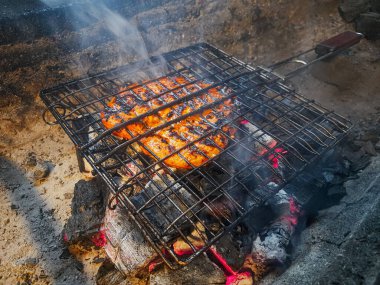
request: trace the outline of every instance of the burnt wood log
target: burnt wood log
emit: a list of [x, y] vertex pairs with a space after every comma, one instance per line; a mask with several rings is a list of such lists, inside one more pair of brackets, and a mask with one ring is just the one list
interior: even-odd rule
[[117, 285], [126, 284], [122, 282], [124, 282], [126, 278], [124, 274], [118, 270], [115, 266], [110, 260], [106, 260], [101, 266], [98, 271], [96, 277], [96, 284], [99, 285]]
[[239, 272], [233, 274], [227, 277], [226, 285], [244, 285], [253, 284], [259, 281], [273, 266], [285, 263], [288, 257], [287, 250], [298, 223], [299, 218], [302, 214], [301, 208], [294, 198], [283, 190], [280, 190], [275, 196], [268, 201], [268, 203], [272, 209], [273, 213], [277, 216], [267, 227], [262, 230], [252, 244], [252, 248], [251, 253], [247, 255]]
[[104, 203], [105, 199], [106, 191], [101, 191], [101, 189], [106, 189], [106, 187], [100, 179], [94, 179], [89, 181], [81, 180], [75, 184], [74, 193], [71, 206], [71, 216], [65, 225], [63, 231], [63, 238], [66, 243], [71, 244], [86, 240], [90, 241], [92, 236], [98, 231], [102, 223], [105, 214], [106, 204]]
[[127, 211], [117, 206], [114, 211], [107, 208], [104, 220], [103, 230], [107, 238], [107, 242], [104, 247], [104, 248], [110, 260], [116, 265], [114, 266], [127, 276], [133, 277], [137, 276], [142, 278], [146, 274], [148, 273], [148, 266], [157, 256], [155, 251], [144, 238], [140, 231], [133, 222], [129, 220]]
[[360, 16], [355, 20], [356, 30], [357, 31], [364, 34], [367, 39], [371, 40], [375, 40], [380, 39], [380, 13], [370, 12], [366, 13], [360, 14]]
[[[145, 240], [133, 223], [129, 221], [127, 213], [119, 207], [114, 210], [110, 210], [107, 206], [109, 198], [109, 193], [106, 186], [101, 180], [96, 178], [89, 181], [80, 180], [75, 186], [71, 207], [72, 211], [72, 215], [64, 227], [63, 234], [63, 239], [70, 248], [77, 246], [85, 248], [97, 246], [103, 247], [109, 258], [101, 268], [97, 276], [97, 284], [118, 284], [127, 276], [141, 276], [142, 272], [148, 265], [151, 260], [156, 257], [155, 251]], [[109, 264], [114, 263], [114, 267]]]
[[[137, 209], [143, 207], [149, 200], [153, 198], [155, 202], [151, 202], [149, 206], [145, 207], [141, 212], [157, 230], [164, 230], [184, 212], [192, 205], [197, 202], [197, 197], [184, 188], [181, 184], [176, 183], [168, 189], [168, 185], [172, 185], [175, 180], [170, 175], [162, 174], [161, 177], [155, 175], [152, 180], [148, 182], [140, 193], [131, 198], [131, 200]], [[188, 223], [193, 218], [191, 211], [187, 215], [179, 219], [176, 223], [176, 225], [181, 225], [181, 230], [188, 232], [192, 231], [191, 224]], [[172, 240], [178, 236], [178, 231], [174, 228], [170, 229], [163, 238], [167, 241]], [[196, 207], [193, 212], [196, 212], [200, 207]]]
[[360, 14], [369, 11], [370, 7], [370, 1], [368, 0], [341, 0], [339, 5], [338, 10], [341, 16], [345, 21], [350, 22], [354, 21]]

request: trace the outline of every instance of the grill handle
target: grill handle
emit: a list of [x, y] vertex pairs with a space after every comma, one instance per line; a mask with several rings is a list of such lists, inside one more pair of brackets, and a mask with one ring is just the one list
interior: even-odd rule
[[350, 31], [346, 31], [319, 43], [314, 49], [316, 54], [319, 56], [324, 56], [324, 55], [338, 51], [343, 51], [341, 50], [347, 49], [356, 44], [360, 42], [360, 41], [364, 36], [363, 34]]
[[[270, 66], [266, 69], [272, 72], [280, 67], [290, 63], [299, 63], [303, 65], [295, 68], [281, 77], [285, 80], [290, 78], [296, 75], [300, 72], [307, 68], [311, 65], [315, 63], [331, 57], [347, 49], [360, 42], [364, 35], [360, 33], [350, 31], [346, 31], [330, 38], [319, 43], [313, 48], [309, 49], [294, 56], [283, 60], [276, 63]], [[310, 54], [314, 54], [314, 58], [310, 60], [299, 59], [303, 56], [306, 57], [312, 55]]]

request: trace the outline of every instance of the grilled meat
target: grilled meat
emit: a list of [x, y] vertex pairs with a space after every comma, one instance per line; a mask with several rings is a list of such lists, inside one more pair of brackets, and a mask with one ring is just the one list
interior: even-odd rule
[[[115, 136], [128, 140], [140, 135], [144, 135], [148, 131], [189, 113], [197, 110], [201, 107], [226, 97], [226, 92], [216, 88], [210, 88], [196, 97], [185, 99], [189, 95], [202, 89], [210, 87], [209, 83], [202, 82], [190, 83], [183, 77], [165, 77], [153, 82], [146, 83], [142, 85], [132, 84], [122, 89], [118, 95], [114, 97], [108, 102], [106, 110], [101, 114], [103, 123], [106, 128], [110, 129], [139, 116], [143, 116], [139, 121], [128, 124], [113, 131]], [[166, 127], [160, 129], [147, 136], [142, 137], [139, 141], [142, 152], [158, 160], [164, 159], [164, 163], [168, 166], [180, 169], [189, 169], [200, 166], [220, 153], [228, 145], [228, 139], [221, 131], [216, 129], [232, 111], [232, 99], [225, 99], [223, 103], [212, 108], [196, 113]], [[184, 98], [181, 102], [170, 107], [161, 109], [147, 115], [145, 114], [180, 98]], [[225, 126], [222, 131], [233, 134], [232, 128]]]

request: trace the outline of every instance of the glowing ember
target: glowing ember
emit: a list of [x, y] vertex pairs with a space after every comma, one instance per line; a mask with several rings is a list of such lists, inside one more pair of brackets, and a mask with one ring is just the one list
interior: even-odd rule
[[211, 260], [223, 271], [227, 278], [229, 276], [235, 275], [237, 274], [228, 264], [226, 260], [222, 257], [222, 255], [218, 252], [217, 251], [215, 247], [210, 247], [207, 252], [208, 255]]
[[273, 151], [277, 154], [273, 154], [269, 155], [268, 159], [272, 162], [272, 166], [275, 168], [278, 168], [279, 166], [279, 155], [282, 155], [287, 153], [287, 151], [282, 148], [277, 148]]
[[302, 214], [301, 211], [300, 207], [293, 197], [289, 197], [288, 204], [289, 202], [289, 215], [285, 215], [280, 218], [283, 220], [289, 222], [292, 226], [296, 226], [298, 223], [299, 216]]
[[288, 216], [283, 216], [281, 219], [290, 223], [292, 226], [296, 226], [298, 223], [298, 218], [294, 216], [290, 215]]
[[[272, 149], [277, 145], [277, 141], [269, 135], [265, 133], [256, 126], [247, 120], [245, 119], [244, 119], [240, 121], [240, 124], [244, 125], [245, 127], [255, 139], [256, 139], [254, 143], [259, 156], [261, 156], [265, 155], [268, 151]], [[278, 154], [283, 154], [287, 152], [282, 148], [276, 148], [274, 154], [269, 155], [269, 160], [271, 161], [274, 168], [278, 168], [279, 167], [279, 163]], [[256, 158], [251, 158], [254, 159], [258, 159]]]
[[207, 254], [211, 261], [213, 261], [224, 273], [226, 277], [226, 285], [252, 285], [253, 283], [253, 279], [254, 279], [251, 272], [247, 270], [237, 272], [232, 269], [228, 264], [221, 254], [217, 251], [215, 247], [211, 247], [207, 250]]
[[226, 285], [251, 285], [253, 284], [253, 280], [252, 276], [250, 272], [242, 272], [231, 276], [228, 276], [226, 279]]
[[291, 214], [299, 214], [301, 210], [300, 209], [299, 205], [298, 204], [292, 196], [289, 200], [289, 209]]
[[157, 269], [157, 268], [163, 264], [163, 260], [161, 258], [157, 258], [155, 259], [149, 263], [148, 268], [148, 272], [151, 273]]
[[107, 243], [106, 235], [104, 230], [101, 230], [95, 234], [91, 237], [91, 240], [94, 244], [95, 245], [99, 247], [104, 247]]
[[[207, 238], [205, 234], [205, 229], [201, 223], [197, 223], [195, 228], [187, 238], [188, 240], [195, 249], [198, 250], [202, 249], [205, 245], [205, 240], [207, 240]], [[180, 256], [193, 254], [195, 252], [188, 242], [186, 242], [181, 238], [180, 238], [175, 241], [173, 245], [173, 249], [176, 255]]]
[[[173, 245], [173, 249], [176, 255], [180, 256], [189, 255], [193, 253], [194, 253], [194, 251], [189, 244], [182, 240], [177, 240]], [[199, 242], [199, 244], [192, 242], [193, 247], [194, 245], [195, 250], [200, 250], [204, 245], [204, 243], [203, 242]]]

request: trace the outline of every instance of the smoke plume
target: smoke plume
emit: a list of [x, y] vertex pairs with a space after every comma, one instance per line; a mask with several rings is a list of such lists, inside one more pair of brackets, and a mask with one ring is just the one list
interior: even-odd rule
[[[139, 62], [135, 66], [135, 70], [146, 70], [146, 76], [153, 77], [158, 77], [164, 73], [166, 64], [162, 57], [157, 57], [153, 63], [149, 57], [145, 42], [138, 29], [136, 22], [128, 19], [110, 7], [102, 0], [98, 1], [87, 1], [71, 4], [69, 19], [72, 19], [71, 24], [77, 32], [84, 27], [99, 25], [105, 33], [97, 36], [103, 36], [110, 37], [116, 45], [115, 56], [118, 59], [116, 65], [120, 65], [126, 62], [126, 59], [133, 59], [134, 62]], [[41, 0], [47, 5], [52, 8], [63, 5], [68, 5], [66, 1], [62, 0]], [[88, 42], [89, 38], [84, 35], [80, 39], [80, 44], [84, 47], [89, 46]], [[141, 73], [135, 78], [130, 79], [141, 79]], [[84, 62], [78, 64], [83, 66]]]

